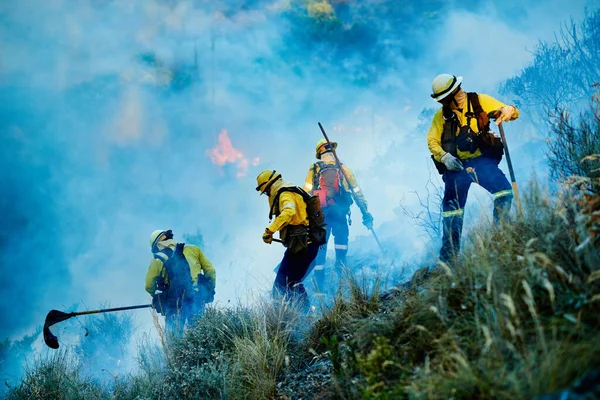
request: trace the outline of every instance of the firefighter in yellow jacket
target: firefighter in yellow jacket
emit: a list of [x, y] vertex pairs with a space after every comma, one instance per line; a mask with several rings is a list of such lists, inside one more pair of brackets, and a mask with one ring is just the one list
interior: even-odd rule
[[214, 267], [197, 246], [176, 242], [173, 238], [172, 230], [155, 230], [150, 237], [150, 244], [153, 255], [146, 277], [146, 291], [152, 296], [155, 309], [166, 317], [167, 324], [172, 328], [181, 329], [187, 321], [203, 311], [205, 304], [214, 301], [216, 281], [216, 273]]
[[433, 80], [431, 97], [443, 106], [435, 113], [427, 137], [428, 147], [445, 184], [445, 190], [443, 200], [443, 235], [440, 259], [445, 262], [453, 260], [460, 248], [460, 239], [462, 230], [464, 209], [471, 183], [477, 183], [494, 196], [494, 219], [496, 223], [507, 216], [510, 209], [513, 196], [510, 183], [498, 166], [503, 154], [503, 147], [499, 137], [490, 131], [490, 118], [496, 118], [495, 125], [518, 118], [519, 112], [514, 106], [505, 104], [486, 94], [468, 93], [461, 88], [462, 77], [442, 73]]
[[309, 223], [306, 204], [303, 197], [300, 193], [301, 189], [292, 184], [284, 182], [281, 175], [274, 170], [266, 170], [257, 175], [257, 185], [256, 190], [261, 194], [267, 194], [269, 201], [270, 213], [269, 218], [275, 217], [271, 224], [265, 229], [262, 238], [265, 243], [272, 244], [274, 232], [279, 232], [280, 238], [286, 248], [283, 258], [279, 266], [273, 288], [273, 295], [276, 299], [286, 295], [299, 304], [302, 309], [307, 310], [309, 306], [307, 295], [302, 282], [306, 275], [310, 265], [318, 253], [318, 244], [312, 243], [308, 233]]
[[[321, 139], [316, 146], [316, 157], [318, 161], [310, 166], [304, 185], [304, 189], [311, 194], [319, 196], [327, 228], [327, 241], [333, 233], [336, 259], [336, 269], [339, 275], [341, 270], [346, 264], [346, 258], [348, 250], [350, 214], [350, 208], [354, 197], [361, 212], [363, 225], [369, 229], [373, 228], [373, 216], [369, 213], [367, 202], [352, 171], [345, 165], [340, 165], [349, 181], [348, 183], [338, 168], [332, 150], [327, 140]], [[323, 291], [325, 287], [325, 272], [327, 244], [320, 248], [313, 269], [318, 291]], [[334, 151], [337, 147], [337, 142], [331, 142]]]

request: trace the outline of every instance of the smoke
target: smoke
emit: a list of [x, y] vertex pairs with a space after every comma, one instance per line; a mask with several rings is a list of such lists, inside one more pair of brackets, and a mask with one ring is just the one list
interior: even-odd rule
[[[356, 173], [378, 227], [385, 225], [383, 240], [409, 260], [426, 248], [427, 239], [398, 214], [399, 201], [405, 198], [409, 207], [419, 206], [410, 191], [424, 189], [430, 171], [425, 136], [428, 123], [417, 119], [423, 107], [436, 107], [429, 97], [431, 79], [441, 71], [463, 75], [466, 89], [494, 94], [498, 84], [523, 68], [539, 38], [549, 38], [567, 16], [581, 17], [586, 1], [553, 0], [540, 5], [535, 1], [477, 2], [426, 1], [400, 7], [393, 1], [198, 1], [10, 0], [0, 4], [0, 114], [2, 185], [1, 268], [0, 337], [19, 337], [41, 324], [48, 310], [78, 304], [117, 306], [148, 303], [143, 281], [151, 257], [147, 240], [153, 229], [173, 229], [176, 239], [198, 231], [204, 236], [203, 250], [217, 268], [217, 303], [249, 301], [250, 292], [268, 290], [273, 280], [272, 270], [282, 256], [283, 248], [263, 245], [260, 237], [267, 223], [268, 202], [254, 191], [256, 174], [272, 167], [300, 186], [314, 158], [314, 145], [321, 137], [316, 124], [320, 120], [339, 146], [340, 158]], [[519, 135], [520, 121], [510, 125], [516, 155], [529, 139]], [[355, 221], [350, 236], [368, 244], [367, 231]], [[149, 314], [139, 313], [143, 330], [152, 327]], [[489, 200], [477, 190], [471, 204]], [[525, 178], [530, 172], [524, 168], [518, 175]]]

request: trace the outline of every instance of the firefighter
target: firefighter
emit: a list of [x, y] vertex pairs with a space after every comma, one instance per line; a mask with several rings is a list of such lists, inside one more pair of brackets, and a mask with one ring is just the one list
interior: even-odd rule
[[445, 262], [452, 262], [460, 249], [460, 241], [463, 224], [463, 216], [469, 188], [472, 183], [477, 183], [494, 196], [494, 220], [496, 224], [506, 218], [510, 210], [513, 195], [511, 185], [498, 165], [503, 155], [503, 146], [499, 137], [490, 130], [490, 118], [496, 118], [495, 124], [514, 120], [519, 117], [519, 112], [515, 106], [505, 104], [486, 94], [468, 93], [461, 88], [463, 78], [448, 74], [440, 74], [433, 79], [431, 97], [443, 106], [435, 113], [427, 137], [427, 142], [435, 164], [445, 184], [443, 203], [443, 235], [440, 259]]
[[[373, 217], [368, 211], [367, 203], [352, 171], [346, 165], [341, 165], [349, 182], [344, 177], [337, 164], [332, 151], [337, 148], [337, 142], [331, 142], [332, 149], [326, 139], [321, 139], [316, 146], [316, 158], [320, 160], [310, 166], [303, 188], [312, 195], [319, 195], [327, 229], [327, 241], [333, 233], [336, 259], [335, 269], [339, 276], [342, 268], [346, 266], [346, 257], [348, 250], [349, 227], [351, 223], [350, 210], [354, 197], [361, 212], [363, 225], [369, 229], [373, 229]], [[317, 292], [323, 292], [326, 287], [325, 278], [327, 243], [326, 242], [320, 249], [312, 268], [315, 280]]]
[[146, 290], [152, 297], [152, 302], [156, 310], [165, 316], [168, 327], [178, 330], [182, 329], [187, 321], [191, 322], [192, 318], [202, 313], [205, 304], [214, 301], [216, 281], [216, 273], [213, 266], [198, 246], [175, 242], [172, 230], [154, 230], [150, 236], [150, 244], [153, 257], [146, 276]]
[[276, 217], [273, 221], [265, 230], [262, 236], [263, 241], [268, 244], [272, 244], [274, 232], [278, 232], [281, 240], [286, 248], [283, 258], [279, 266], [273, 288], [273, 296], [277, 299], [285, 295], [298, 304], [301, 309], [307, 311], [309, 307], [306, 291], [302, 283], [312, 262], [317, 255], [319, 243], [312, 240], [309, 231], [310, 222], [308, 216], [306, 199], [308, 194], [292, 184], [284, 182], [281, 175], [274, 170], [266, 170], [257, 175], [257, 185], [256, 190], [261, 194], [267, 194], [269, 200], [270, 212], [269, 218]]

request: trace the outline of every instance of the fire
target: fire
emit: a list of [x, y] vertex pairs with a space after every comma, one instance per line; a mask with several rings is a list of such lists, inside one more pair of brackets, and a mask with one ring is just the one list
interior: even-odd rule
[[244, 157], [242, 153], [234, 148], [226, 130], [222, 130], [218, 138], [218, 143], [216, 147], [207, 151], [207, 155], [211, 158], [211, 160], [215, 165], [219, 166], [223, 166], [227, 163], [234, 163], [241, 159]]
[[206, 151], [207, 156], [210, 158], [212, 163], [220, 167], [222, 167], [228, 164], [235, 164], [237, 167], [236, 177], [244, 177], [248, 171], [250, 163], [254, 166], [257, 166], [260, 162], [260, 158], [257, 157], [253, 158], [251, 162], [245, 157], [243, 153], [235, 148], [234, 147], [228, 135], [227, 130], [222, 130], [218, 137], [218, 144], [213, 148]]

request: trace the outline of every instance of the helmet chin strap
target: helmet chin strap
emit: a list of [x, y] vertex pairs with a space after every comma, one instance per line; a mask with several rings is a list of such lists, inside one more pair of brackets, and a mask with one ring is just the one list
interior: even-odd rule
[[456, 98], [456, 94], [454, 95], [453, 96], [451, 102], [456, 110], [462, 113], [463, 111], [463, 110], [460, 106], [459, 108], [459, 104]]
[[453, 96], [452, 101], [452, 102], [458, 111], [462, 112], [462, 108], [459, 108], [458, 101], [457, 103], [456, 96]]

